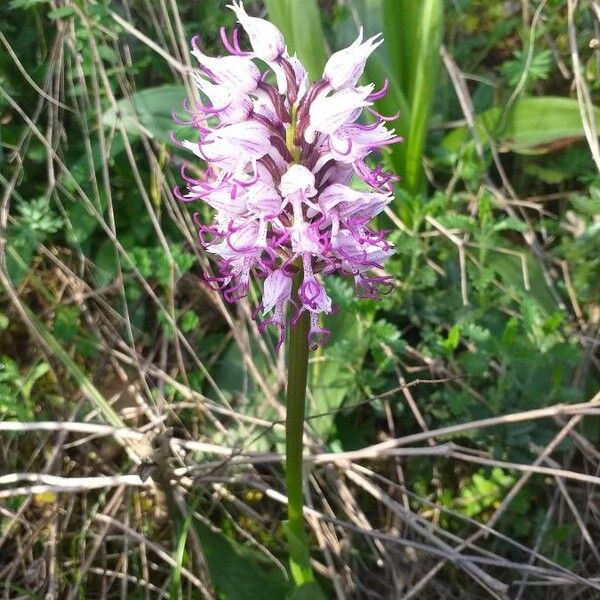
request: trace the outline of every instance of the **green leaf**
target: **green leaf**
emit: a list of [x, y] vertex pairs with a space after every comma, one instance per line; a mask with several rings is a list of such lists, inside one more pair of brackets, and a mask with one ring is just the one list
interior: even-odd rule
[[[525, 98], [518, 101], [506, 115], [502, 107], [493, 107], [477, 117], [475, 123], [476, 132], [482, 142], [496, 142], [501, 151], [510, 151], [523, 154], [543, 154], [560, 148], [565, 144], [584, 138], [584, 133], [577, 100], [562, 97], [545, 96]], [[443, 140], [442, 145], [448, 152], [455, 153], [460, 151], [462, 145], [470, 139], [470, 133], [465, 125], [447, 134]], [[595, 108], [595, 120], [600, 123], [600, 109]]]
[[305, 584], [299, 587], [295, 588], [293, 592], [288, 596], [288, 600], [325, 600], [323, 593], [317, 583], [313, 582], [311, 583]]
[[590, 187], [590, 196], [575, 195], [570, 198], [569, 201], [578, 212], [584, 215], [592, 217], [600, 214], [600, 188], [594, 187]]
[[29, 9], [42, 4], [46, 4], [49, 0], [12, 0], [9, 4], [9, 10], [15, 10], [20, 8], [25, 9]]
[[450, 330], [447, 338], [443, 343], [444, 347], [449, 350], [455, 350], [457, 347], [460, 340], [460, 328], [456, 323]]
[[67, 229], [66, 236], [67, 242], [73, 246], [78, 247], [90, 238], [92, 233], [98, 226], [98, 220], [86, 207], [82, 202], [67, 202], [65, 207], [71, 227]]
[[526, 223], [516, 217], [511, 216], [501, 220], [495, 223], [492, 228], [492, 231], [497, 232], [507, 230], [511, 230], [521, 232], [527, 231], [528, 227]]
[[288, 542], [290, 568], [293, 580], [302, 587], [312, 583], [313, 575], [310, 563], [310, 550], [305, 541], [300, 537], [297, 534], [290, 525], [290, 521], [284, 521], [283, 526]]
[[273, 24], [277, 26], [284, 36], [286, 44], [290, 53], [293, 53], [293, 36], [294, 38], [293, 26], [291, 20], [291, 0], [265, 0], [269, 19]]
[[72, 16], [76, 14], [74, 7], [70, 6], [63, 6], [49, 11], [48, 16], [49, 20], [56, 20]]
[[42, 234], [50, 234], [58, 232], [64, 224], [62, 218], [55, 214], [46, 198], [42, 197], [25, 202], [25, 201], [18, 202], [17, 209], [20, 214], [19, 220], [21, 227], [25, 228], [40, 235], [40, 240]]
[[73, 306], [58, 306], [56, 309], [53, 325], [53, 332], [57, 339], [63, 342], [70, 342], [77, 335], [79, 328], [79, 324], [80, 312], [78, 308]]
[[181, 326], [182, 331], [187, 333], [197, 329], [200, 323], [200, 319], [197, 314], [197, 313], [191, 310], [185, 311], [181, 317], [180, 328]]
[[294, 45], [294, 50], [306, 68], [310, 78], [316, 81], [321, 79], [328, 53], [325, 44], [325, 37], [321, 21], [320, 12], [316, 0], [287, 0], [291, 5], [291, 19], [293, 27]]
[[[314, 356], [315, 360], [309, 365], [309, 395], [307, 414], [312, 415], [332, 412], [339, 408], [350, 391], [356, 388], [356, 372], [360, 367], [367, 350], [365, 339], [365, 329], [373, 319], [373, 314], [361, 318], [352, 304], [355, 300], [350, 288], [343, 280], [335, 279], [326, 283], [335, 304], [341, 306], [339, 314], [324, 318], [324, 325], [332, 334], [326, 346], [318, 350]], [[326, 439], [332, 437], [335, 415], [334, 413], [309, 420], [311, 427], [321, 436]]]
[[194, 526], [200, 538], [212, 581], [224, 600], [282, 600], [288, 592], [290, 587], [286, 581], [282, 572], [255, 550], [212, 530], [204, 524], [196, 520]]
[[402, 178], [400, 185], [413, 194], [423, 189], [424, 179], [422, 156], [425, 145], [430, 115], [438, 80], [439, 54], [443, 34], [444, 6], [443, 0], [383, 0], [383, 29], [390, 62], [389, 79], [400, 90], [408, 105], [408, 112], [401, 115], [399, 119], [393, 123], [397, 133], [405, 137], [405, 143], [394, 146], [394, 163], [398, 173]]
[[523, 265], [520, 257], [498, 252], [490, 252], [486, 258], [486, 265], [490, 267], [499, 275], [505, 283], [510, 285], [520, 296], [534, 298], [538, 304], [548, 314], [552, 314], [557, 308], [557, 304], [548, 287], [541, 268], [529, 250], [522, 249], [522, 253], [525, 257], [525, 263], [529, 280], [529, 290], [525, 288]]
[[105, 239], [99, 247], [94, 260], [95, 270], [94, 276], [97, 287], [104, 287], [114, 280], [118, 272], [119, 259], [114, 247], [114, 243], [109, 239]]
[[51, 234], [57, 233], [63, 225], [63, 219], [55, 214], [46, 198], [42, 197], [26, 201], [20, 201], [17, 205], [17, 209], [20, 214], [15, 223], [9, 225], [7, 252], [7, 266], [9, 275], [14, 284], [18, 285], [28, 273], [37, 246], [41, 243]]
[[[527, 80], [531, 82], [547, 79], [553, 64], [552, 52], [549, 50], [543, 50], [533, 54], [527, 73]], [[523, 72], [526, 70], [528, 57], [528, 53], [521, 50], [516, 50], [513, 54], [515, 60], [508, 61], [502, 64], [500, 71], [507, 78], [510, 85], [514, 86], [518, 84], [522, 77]]]
[[172, 114], [181, 111], [186, 94], [185, 87], [174, 85], [164, 85], [157, 87], [145, 89], [135, 93], [129, 97], [119, 100], [116, 107], [112, 107], [103, 115], [102, 122], [107, 127], [112, 128], [121, 123], [130, 135], [139, 135], [143, 132], [165, 143], [171, 143], [171, 133], [179, 128], [173, 119]]
[[17, 228], [9, 228], [9, 235], [6, 250], [7, 272], [14, 286], [18, 286], [29, 272], [29, 268], [32, 261], [34, 252], [38, 245], [38, 241], [34, 236], [28, 235], [10, 235], [10, 232]]
[[27, 404], [28, 404], [31, 399], [31, 394], [33, 387], [37, 381], [45, 375], [50, 369], [49, 365], [44, 362], [40, 362], [29, 370], [20, 388], [20, 393]]
[[39, 335], [52, 352], [55, 359], [62, 364], [69, 377], [77, 385], [83, 396], [87, 397], [101, 415], [107, 424], [117, 427], [121, 427], [125, 426], [124, 422], [102, 395], [83, 370], [64, 349], [60, 343], [39, 318], [25, 305], [23, 305], [28, 317]]

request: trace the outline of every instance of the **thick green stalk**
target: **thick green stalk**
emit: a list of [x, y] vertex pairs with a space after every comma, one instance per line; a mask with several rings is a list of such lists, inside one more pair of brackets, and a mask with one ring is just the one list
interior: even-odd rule
[[[303, 515], [303, 438], [308, 362], [308, 347], [309, 315], [305, 310], [296, 325], [289, 327], [288, 369], [286, 424], [286, 475], [288, 502], [288, 517], [287, 530], [291, 572], [295, 583], [299, 586], [315, 581], [310, 562], [310, 556]], [[292, 298], [298, 303], [298, 291], [303, 279], [303, 274], [301, 268], [293, 280]]]

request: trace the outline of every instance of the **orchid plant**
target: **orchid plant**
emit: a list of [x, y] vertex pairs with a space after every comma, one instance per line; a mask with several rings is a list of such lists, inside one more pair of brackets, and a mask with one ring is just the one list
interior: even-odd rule
[[[272, 325], [278, 332], [277, 351], [281, 348], [289, 331], [286, 436], [286, 474], [288, 498], [288, 532], [291, 572], [297, 586], [313, 582], [303, 518], [302, 456], [308, 352], [326, 341], [329, 333], [320, 322], [320, 315], [332, 312], [332, 302], [322, 282], [323, 277], [335, 274], [352, 277], [358, 295], [374, 299], [390, 289], [393, 280], [382, 271], [382, 262], [395, 251], [382, 232], [373, 230], [368, 223], [391, 202], [394, 178], [381, 164], [373, 165], [366, 157], [379, 148], [402, 140], [384, 124], [388, 120], [372, 108], [373, 102], [386, 94], [387, 82], [377, 92], [372, 84], [358, 85], [369, 55], [383, 42], [379, 35], [364, 40], [362, 30], [352, 45], [333, 54], [326, 63], [321, 80], [311, 83], [299, 58], [288, 54], [281, 32], [269, 21], [249, 16], [241, 2], [234, 2], [230, 7], [248, 36], [251, 50], [242, 50], [237, 27], [230, 38], [221, 28], [222, 43], [230, 55], [212, 58], [201, 51], [197, 37], [192, 40], [192, 53], [201, 67], [193, 77], [203, 102], [185, 106], [200, 139], [179, 142], [207, 164], [202, 180], [181, 173], [187, 184], [187, 192], [175, 191], [180, 200], [187, 202], [202, 200], [215, 210], [214, 222], [205, 224], [194, 214], [202, 246], [216, 258], [216, 272], [202, 276], [207, 284], [222, 291], [226, 301], [235, 302], [248, 294], [251, 278], [262, 281], [262, 298], [255, 312], [261, 332]], [[368, 124], [358, 121], [365, 110], [370, 118]]]

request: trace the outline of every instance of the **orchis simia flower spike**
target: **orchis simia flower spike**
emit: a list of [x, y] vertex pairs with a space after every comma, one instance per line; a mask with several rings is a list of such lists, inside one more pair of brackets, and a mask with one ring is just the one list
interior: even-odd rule
[[[372, 230], [368, 223], [391, 202], [394, 177], [380, 166], [367, 166], [366, 158], [372, 151], [401, 140], [384, 125], [387, 119], [371, 109], [373, 102], [385, 95], [387, 83], [377, 92], [372, 84], [357, 85], [368, 57], [382, 42], [379, 35], [363, 40], [362, 30], [354, 44], [330, 56], [321, 79], [311, 84], [301, 61], [287, 52], [281, 32], [271, 22], [249, 16], [240, 1], [230, 5], [249, 38], [251, 51], [241, 50], [237, 26], [230, 39], [223, 28], [220, 35], [229, 56], [209, 57], [200, 50], [197, 37], [192, 40], [192, 53], [201, 67], [194, 79], [204, 103], [186, 107], [199, 139], [180, 142], [206, 164], [203, 179], [193, 179], [182, 171], [188, 189], [186, 194], [176, 193], [183, 202], [202, 200], [215, 210], [214, 222], [203, 224], [195, 214], [201, 245], [216, 258], [217, 273], [203, 275], [206, 283], [223, 291], [224, 298], [231, 303], [247, 295], [251, 277], [263, 281], [262, 299], [255, 314], [262, 313], [261, 332], [271, 325], [278, 329], [278, 350], [283, 344], [288, 326], [288, 305], [291, 309], [288, 360], [287, 466], [290, 543], [292, 573], [298, 584], [312, 579], [307, 551], [303, 557], [296, 556], [299, 542], [305, 543], [302, 516], [302, 438], [308, 345], [314, 349], [329, 336], [321, 326], [318, 315], [332, 312], [332, 304], [321, 279], [335, 273], [352, 277], [358, 294], [372, 299], [391, 287], [391, 278], [381, 274], [382, 262], [394, 252], [384, 233]], [[368, 125], [358, 121], [364, 109], [372, 116]], [[350, 185], [352, 178], [363, 181], [360, 192]]]

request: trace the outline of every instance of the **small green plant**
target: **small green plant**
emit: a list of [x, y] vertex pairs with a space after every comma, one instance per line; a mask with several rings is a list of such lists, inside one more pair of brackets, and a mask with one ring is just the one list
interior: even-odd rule
[[513, 52], [514, 59], [504, 62], [500, 69], [503, 76], [507, 78], [508, 83], [512, 86], [517, 85], [525, 72], [527, 83], [532, 84], [538, 81], [542, 81], [547, 79], [554, 64], [553, 57], [550, 50], [543, 50], [535, 51], [530, 58], [526, 50], [517, 50]]
[[36, 413], [36, 402], [33, 396], [35, 386], [48, 374], [50, 367], [46, 362], [39, 362], [22, 372], [15, 360], [7, 356], [0, 356], [0, 419], [14, 419], [22, 421], [30, 421], [35, 419]]
[[54, 212], [47, 199], [42, 197], [29, 201], [18, 201], [16, 208], [18, 213], [13, 224], [8, 227], [8, 249], [7, 254], [8, 270], [14, 283], [20, 282], [27, 272], [33, 258], [34, 253], [39, 244], [44, 242], [48, 237], [60, 231], [64, 223], [61, 217]]

